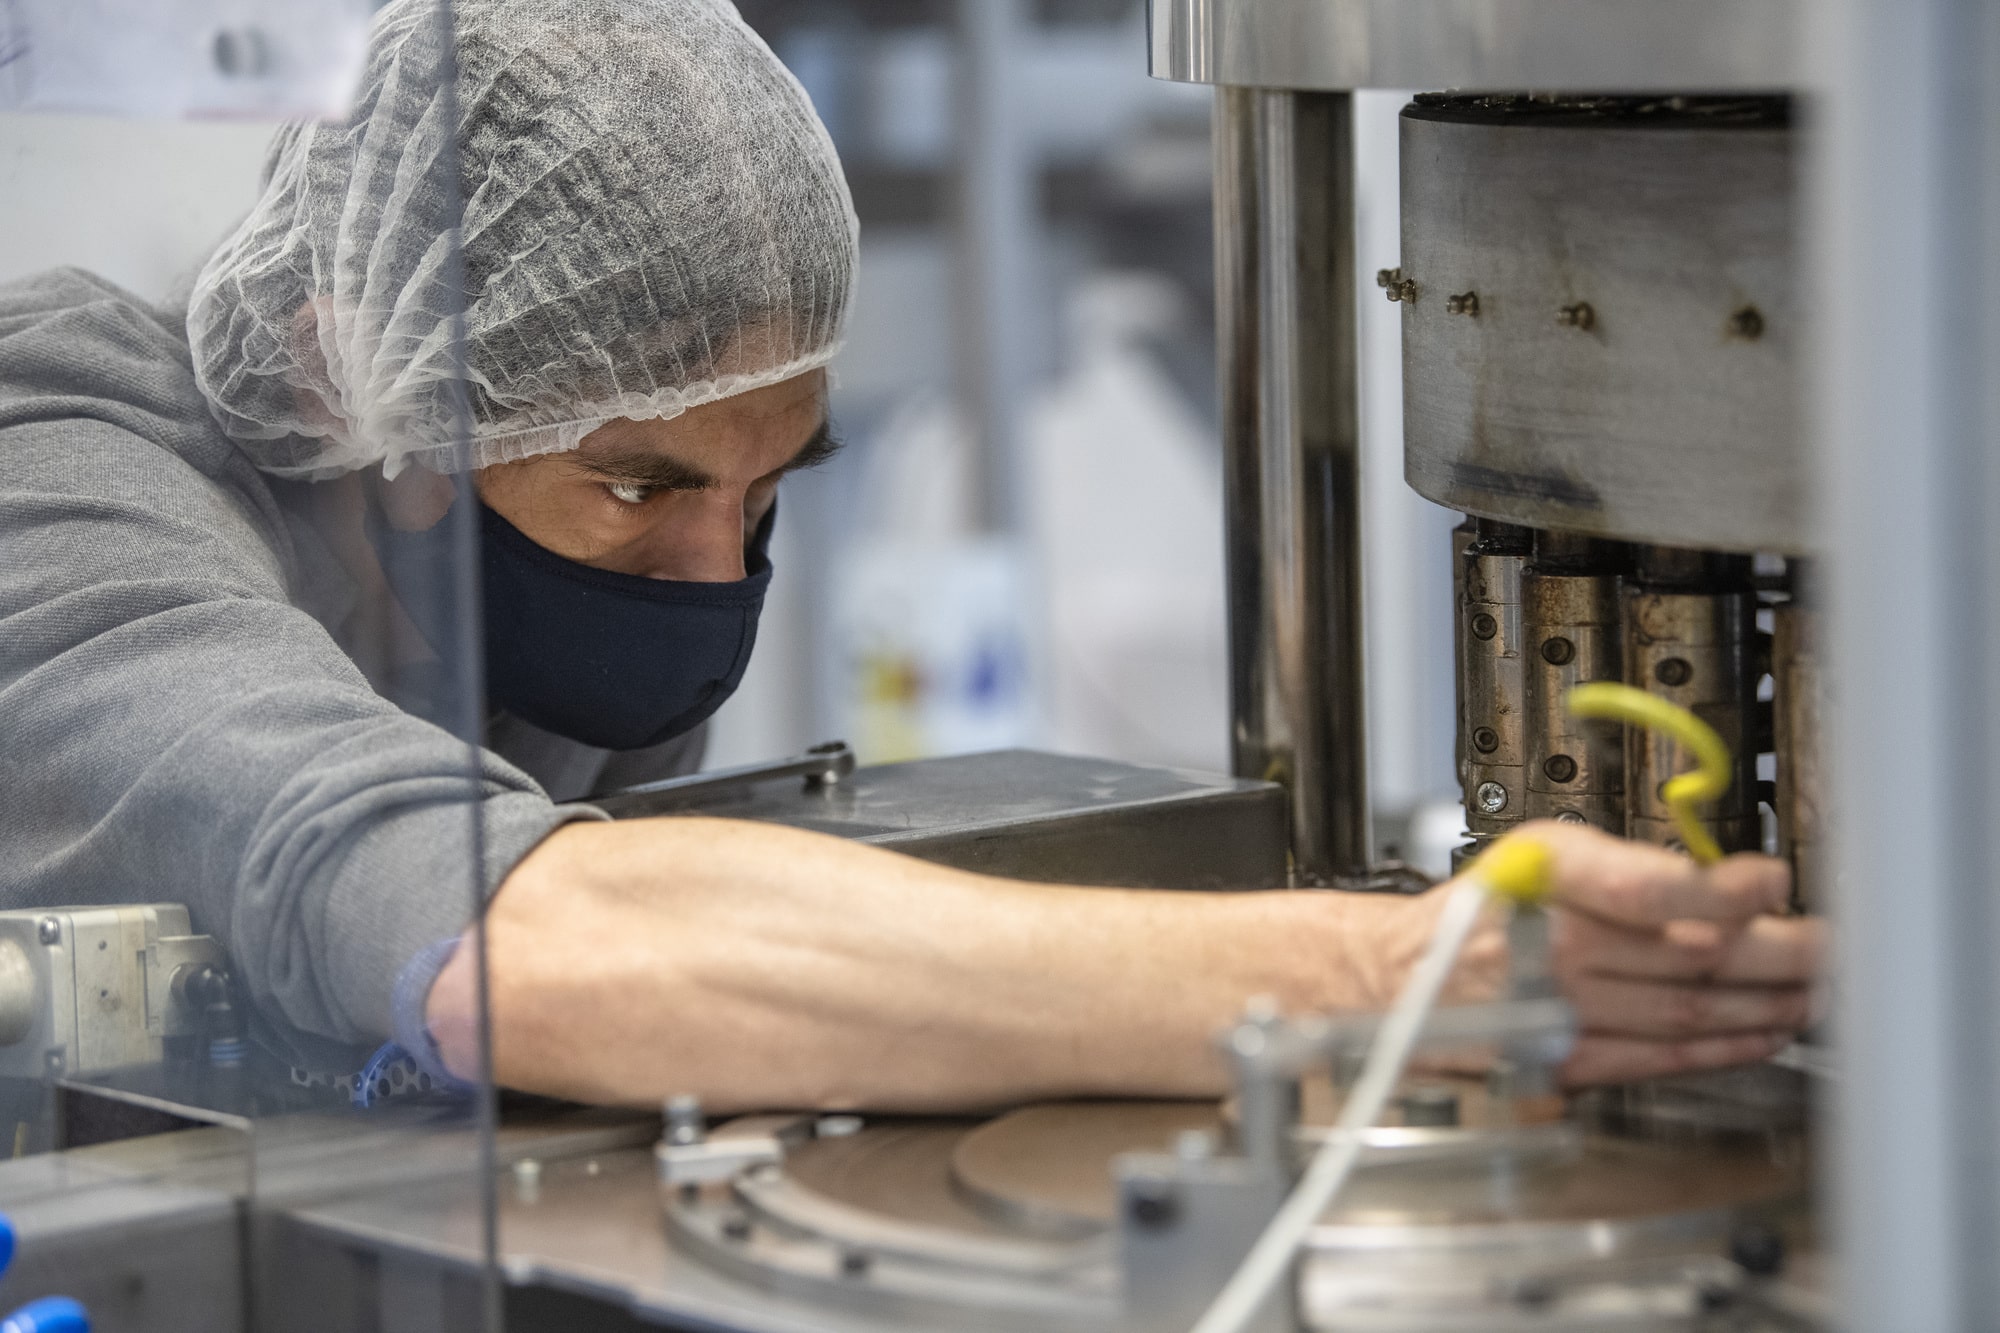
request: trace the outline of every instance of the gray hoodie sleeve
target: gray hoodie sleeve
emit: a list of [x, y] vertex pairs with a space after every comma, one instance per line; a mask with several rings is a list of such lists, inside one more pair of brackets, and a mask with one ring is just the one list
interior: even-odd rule
[[463, 930], [483, 895], [555, 825], [593, 812], [553, 805], [521, 771], [400, 710], [376, 693], [324, 628], [289, 599], [291, 548], [269, 487], [207, 419], [187, 368], [185, 343], [174, 324], [89, 276], [68, 271], [0, 288], [0, 865], [0, 904], [8, 908], [163, 900], [188, 904], [197, 929], [221, 938], [257, 1010], [283, 1027], [348, 1044], [387, 1036], [395, 977], [420, 949]]

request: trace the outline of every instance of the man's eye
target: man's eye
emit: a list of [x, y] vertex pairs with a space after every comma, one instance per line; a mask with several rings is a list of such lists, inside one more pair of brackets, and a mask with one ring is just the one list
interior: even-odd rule
[[632, 505], [641, 505], [651, 498], [655, 488], [631, 483], [607, 483], [607, 489], [614, 498], [624, 503]]

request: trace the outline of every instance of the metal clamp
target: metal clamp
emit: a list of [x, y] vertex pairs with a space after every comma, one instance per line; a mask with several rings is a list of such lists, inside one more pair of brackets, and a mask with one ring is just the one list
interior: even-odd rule
[[802, 778], [807, 790], [832, 788], [855, 771], [856, 761], [853, 751], [843, 740], [816, 745], [799, 756], [639, 785], [592, 798], [589, 802], [616, 818], [634, 818], [666, 813], [748, 791], [758, 784], [793, 777]]

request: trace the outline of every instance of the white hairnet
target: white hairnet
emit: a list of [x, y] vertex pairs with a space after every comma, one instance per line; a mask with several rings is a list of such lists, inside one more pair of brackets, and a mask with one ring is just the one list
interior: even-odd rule
[[[799, 85], [725, 0], [456, 0], [456, 107], [440, 96], [437, 0], [396, 0], [378, 15], [357, 108], [344, 123], [286, 127], [273, 142], [262, 200], [200, 272], [187, 320], [196, 373], [219, 421], [271, 473], [318, 478], [380, 463], [391, 476], [412, 460], [445, 472], [569, 449], [610, 418], [662, 418], [824, 365], [837, 352], [857, 258], [857, 222], [832, 144]], [[463, 301], [455, 297], [445, 170], [455, 134], [463, 202]], [[465, 448], [453, 420], [454, 311], [462, 303], [471, 442]]]

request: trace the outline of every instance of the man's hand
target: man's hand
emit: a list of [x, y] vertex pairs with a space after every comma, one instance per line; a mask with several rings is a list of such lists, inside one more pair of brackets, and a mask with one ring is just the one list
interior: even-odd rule
[[[1791, 883], [1784, 863], [1759, 855], [1736, 855], [1708, 869], [1666, 849], [1627, 842], [1587, 828], [1538, 822], [1517, 835], [1538, 838], [1555, 853], [1555, 968], [1579, 1016], [1580, 1039], [1563, 1073], [1572, 1084], [1623, 1081], [1754, 1061], [1775, 1053], [1812, 1021], [1813, 986], [1827, 946], [1824, 922], [1784, 915]], [[1504, 944], [1496, 928], [1469, 950], [1468, 971], [1490, 987], [1504, 970]]]

